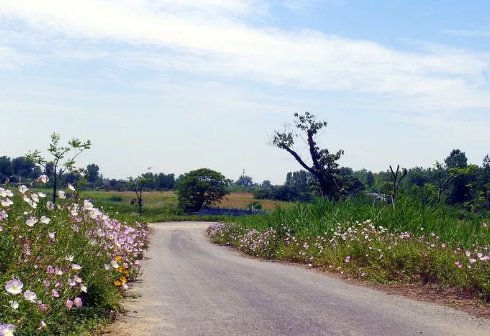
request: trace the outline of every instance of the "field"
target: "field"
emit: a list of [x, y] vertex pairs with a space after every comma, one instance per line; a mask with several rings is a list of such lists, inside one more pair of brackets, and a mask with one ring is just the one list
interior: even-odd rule
[[[150, 222], [155, 222], [173, 220], [204, 219], [201, 217], [195, 217], [184, 216], [178, 206], [177, 195], [172, 191], [165, 192], [153, 191], [143, 193], [143, 221]], [[90, 199], [98, 207], [102, 208], [117, 218], [124, 220], [128, 217], [133, 218], [138, 218], [137, 210], [137, 206], [130, 203], [135, 197], [134, 192], [126, 191], [122, 192], [112, 191], [84, 191], [80, 194], [82, 199]], [[247, 209], [248, 204], [254, 201], [252, 193], [232, 193], [227, 195], [217, 206], [222, 207]], [[287, 206], [291, 203], [281, 201], [263, 200], [258, 200], [264, 210], [272, 210], [279, 206]], [[207, 218], [210, 220], [215, 220], [215, 218]]]

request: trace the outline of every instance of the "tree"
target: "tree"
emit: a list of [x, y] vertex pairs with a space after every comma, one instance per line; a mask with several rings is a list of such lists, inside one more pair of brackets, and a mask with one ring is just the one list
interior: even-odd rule
[[33, 162], [28, 161], [25, 156], [21, 156], [16, 158], [12, 160], [13, 175], [20, 177], [23, 177], [28, 178], [30, 175], [34, 170], [36, 166]]
[[262, 187], [271, 187], [272, 185], [270, 180], [264, 180], [261, 184]]
[[11, 177], [12, 173], [13, 175], [12, 163], [10, 158], [6, 156], [2, 156], [1, 158], [0, 156], [0, 177], [1, 181], [0, 182], [2, 182]]
[[[342, 189], [342, 179], [339, 173], [339, 166], [337, 162], [345, 152], [341, 150], [332, 155], [327, 149], [320, 149], [316, 139], [318, 132], [327, 126], [327, 122], [323, 121], [317, 121], [316, 116], [306, 111], [304, 115], [294, 114], [295, 119], [294, 124], [295, 130], [286, 124], [283, 131], [275, 131], [272, 140], [272, 145], [285, 150], [294, 157], [297, 162], [317, 179], [320, 187], [321, 196], [336, 198], [340, 196]], [[295, 149], [295, 141], [301, 134], [306, 135], [306, 141], [311, 162], [311, 166], [298, 154], [299, 150]]]
[[89, 164], [86, 169], [87, 171], [87, 178], [88, 182], [92, 183], [96, 183], [99, 177], [99, 166], [95, 164]]
[[[40, 151], [36, 150], [34, 152], [30, 152], [26, 155], [26, 159], [45, 168], [46, 172], [51, 172], [53, 179], [53, 203], [56, 203], [58, 181], [60, 176], [67, 170], [72, 173], [80, 172], [80, 169], [75, 168], [75, 159], [85, 150], [89, 149], [91, 146], [90, 140], [83, 142], [75, 138], [69, 141], [67, 146], [64, 147], [59, 145], [60, 138], [60, 134], [53, 133], [51, 136], [51, 142], [47, 151], [53, 156], [53, 160], [48, 160], [41, 156]], [[65, 158], [72, 150], [75, 154], [69, 158]], [[50, 167], [52, 171], [48, 170]]]
[[143, 206], [143, 192], [144, 188], [151, 184], [155, 183], [156, 179], [154, 175], [150, 172], [151, 168], [147, 168], [148, 172], [141, 175], [135, 178], [131, 177], [132, 176], [128, 177], [128, 184], [127, 182], [128, 189], [134, 191], [136, 195], [136, 199], [132, 201], [132, 204], [136, 204], [138, 207], [138, 211], [141, 217]]
[[464, 203], [470, 199], [470, 189], [468, 185], [470, 181], [470, 176], [471, 172], [463, 169], [468, 167], [466, 155], [458, 149], [454, 149], [450, 154], [445, 160], [446, 168], [449, 172], [453, 172], [455, 176], [451, 183], [449, 194], [447, 199], [448, 203], [452, 205], [460, 203]]
[[186, 211], [198, 211], [204, 206], [209, 206], [219, 202], [227, 193], [226, 188], [231, 182], [230, 180], [225, 178], [221, 173], [206, 168], [202, 168], [197, 170], [191, 171], [183, 175], [179, 180], [177, 187], [177, 191], [179, 206]]
[[366, 174], [366, 183], [369, 188], [370, 188], [374, 185], [375, 181], [374, 176], [372, 172], [373, 171], [368, 171]]
[[245, 175], [241, 175], [235, 183], [235, 185], [243, 187], [249, 187], [254, 185], [252, 177]]

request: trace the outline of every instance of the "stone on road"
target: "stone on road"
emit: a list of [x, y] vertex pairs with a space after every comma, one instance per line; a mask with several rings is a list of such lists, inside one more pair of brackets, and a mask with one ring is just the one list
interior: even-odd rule
[[412, 336], [416, 335], [445, 336], [490, 336], [490, 322], [453, 309], [428, 303], [415, 301], [399, 296], [389, 295], [364, 287], [355, 286], [300, 267], [245, 258], [228, 248], [209, 243], [204, 231], [209, 223], [164, 223], [150, 225], [153, 232], [141, 279], [133, 289], [142, 296], [125, 303], [128, 313], [115, 327], [118, 335], [145, 336], [226, 336], [234, 335], [241, 336], [303, 336], [327, 335], [336, 336]]

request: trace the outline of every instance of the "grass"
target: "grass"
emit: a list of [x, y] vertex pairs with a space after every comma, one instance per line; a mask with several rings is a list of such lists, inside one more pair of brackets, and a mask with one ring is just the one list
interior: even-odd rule
[[462, 217], [454, 209], [442, 206], [432, 208], [421, 202], [407, 198], [401, 198], [395, 207], [381, 203], [374, 203], [368, 199], [359, 198], [336, 202], [318, 198], [311, 204], [295, 204], [287, 208], [279, 208], [265, 215], [236, 218], [226, 224], [212, 225], [207, 231], [214, 243], [232, 245], [248, 254], [261, 258], [285, 260], [301, 263], [338, 272], [346, 276], [382, 283], [434, 284], [443, 288], [453, 288], [473, 293], [486, 302], [490, 302], [490, 229], [487, 224], [488, 219], [483, 219], [477, 214], [467, 213]]
[[[135, 197], [134, 193], [127, 191], [123, 192], [89, 191], [83, 191], [80, 196], [85, 199], [91, 199], [95, 206], [100, 207], [109, 212], [116, 218], [122, 220], [138, 220], [146, 222], [185, 221], [222, 221], [230, 219], [226, 216], [186, 216], [178, 207], [178, 201], [177, 196], [173, 191], [165, 192], [143, 192], [143, 213], [141, 218], [137, 212], [137, 206], [129, 204]], [[252, 193], [233, 193], [226, 196], [217, 206], [233, 208], [247, 208], [247, 205], [254, 200]], [[279, 206], [286, 206], [290, 203], [285, 202], [268, 200], [261, 200], [262, 208], [268, 210], [274, 209]], [[120, 202], [114, 200], [120, 198]]]

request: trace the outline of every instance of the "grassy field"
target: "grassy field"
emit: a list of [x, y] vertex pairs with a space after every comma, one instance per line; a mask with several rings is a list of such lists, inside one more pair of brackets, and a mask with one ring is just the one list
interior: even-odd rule
[[[177, 195], [173, 191], [163, 192], [154, 191], [143, 193], [143, 212], [142, 221], [149, 222], [176, 220], [197, 220], [201, 219], [208, 220], [222, 220], [226, 218], [208, 217], [184, 216], [178, 207]], [[83, 191], [80, 195], [82, 199], [91, 199], [96, 207], [100, 207], [112, 215], [122, 220], [139, 218], [137, 206], [129, 204], [135, 197], [134, 192], [124, 191], [125, 192], [108, 191]], [[252, 193], [230, 193], [216, 206], [232, 208], [239, 208], [246, 209], [248, 204], [254, 201]], [[267, 200], [260, 200], [263, 210], [272, 210], [279, 206], [285, 206], [291, 204], [286, 202]]]

